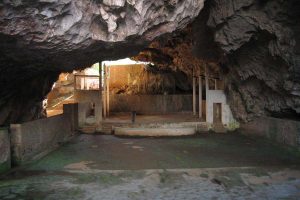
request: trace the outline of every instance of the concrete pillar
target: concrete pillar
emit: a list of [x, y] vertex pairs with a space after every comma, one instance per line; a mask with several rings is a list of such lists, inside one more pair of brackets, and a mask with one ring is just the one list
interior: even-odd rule
[[106, 80], [107, 78], [106, 86], [107, 84], [107, 102], [106, 100], [107, 104], [107, 116], [109, 116], [110, 108], [110, 103], [109, 105], [110, 100], [110, 96], [109, 85], [109, 75], [108, 77], [109, 73], [109, 69], [108, 66], [106, 70], [107, 70]]
[[209, 103], [209, 75], [207, 66], [205, 66], [205, 80], [206, 96], [206, 123], [207, 121], [209, 112], [208, 111], [209, 107], [208, 109], [209, 105], [208, 107]]
[[77, 129], [78, 131], [79, 126], [78, 123], [79, 119], [78, 110], [78, 103], [73, 103], [75, 104], [64, 104], [63, 107], [63, 112], [64, 116], [68, 118], [68, 119], [71, 123], [71, 132], [74, 134]]
[[84, 125], [86, 121], [87, 110], [89, 110], [90, 106], [90, 102], [82, 102], [78, 104], [78, 126], [80, 127], [84, 126]]
[[98, 121], [97, 122], [99, 126], [102, 122], [102, 109], [103, 105], [102, 100], [102, 63], [100, 60], [99, 65], [99, 99], [98, 106], [99, 107], [95, 108], [95, 114], [96, 112], [99, 117]]
[[198, 80], [199, 86], [199, 117], [201, 120], [202, 116], [202, 78], [199, 74]]
[[10, 127], [10, 133], [11, 139], [10, 137], [11, 151], [11, 159], [12, 165], [18, 166], [16, 165], [21, 165], [22, 161], [22, 128], [21, 124], [11, 124]]
[[80, 80], [80, 89], [83, 90], [85, 89], [85, 78], [80, 76], [78, 76]]
[[215, 90], [217, 90], [217, 79], [213, 80], [215, 81]]
[[196, 79], [194, 71], [194, 68], [193, 70], [193, 115], [196, 115]]
[[106, 118], [106, 112], [107, 114], [106, 110], [107, 112], [106, 107], [107, 103], [105, 102], [107, 101], [106, 94], [107, 96], [106, 91], [107, 87], [106, 86], [106, 66], [105, 63], [103, 67], [104, 67], [103, 71], [104, 69], [103, 79], [104, 83], [103, 81], [103, 97], [102, 95], [103, 99], [103, 117]]
[[1, 151], [0, 162], [0, 174], [5, 172], [9, 170], [11, 167], [11, 156], [10, 147], [11, 149], [10, 143], [10, 139], [8, 134], [8, 130], [5, 128], [0, 128], [0, 147]]

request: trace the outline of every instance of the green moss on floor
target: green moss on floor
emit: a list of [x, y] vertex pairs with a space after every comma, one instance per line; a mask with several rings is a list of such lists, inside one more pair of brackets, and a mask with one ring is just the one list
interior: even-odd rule
[[3, 163], [0, 163], [0, 174], [4, 173], [10, 170], [11, 169], [11, 165], [10, 161], [7, 161]]
[[123, 182], [120, 175], [117, 175], [108, 173], [104, 173], [88, 174], [83, 173], [77, 175], [75, 180], [74, 183], [79, 184], [86, 184], [95, 182], [104, 185], [112, 185], [119, 184]]
[[199, 175], [201, 176], [199, 177], [205, 178], [209, 178], [209, 175], [207, 173], [203, 173]]
[[[87, 163], [84, 167], [91, 169], [124, 169], [128, 170], [139, 169], [151, 169], [192, 168], [200, 168], [230, 167], [253, 166], [276, 165], [280, 164], [287, 165], [295, 165], [300, 164], [300, 152], [293, 148], [286, 148], [275, 145], [268, 140], [248, 137], [242, 135], [237, 132], [225, 134], [200, 134], [193, 137], [171, 138], [117, 138], [113, 136], [103, 136], [99, 135], [95, 136], [82, 135], [43, 158], [28, 166], [27, 170], [38, 170], [53, 171], [72, 169], [67, 166], [79, 163]], [[140, 149], [133, 148], [133, 146], [140, 146]], [[97, 148], [90, 147], [97, 145]]]

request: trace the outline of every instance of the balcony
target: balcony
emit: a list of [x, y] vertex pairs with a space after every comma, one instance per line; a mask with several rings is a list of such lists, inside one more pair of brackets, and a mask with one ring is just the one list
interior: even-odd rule
[[100, 79], [99, 81], [99, 76], [95, 75], [75, 75], [74, 78], [75, 82], [74, 83], [75, 90], [99, 90], [99, 85]]

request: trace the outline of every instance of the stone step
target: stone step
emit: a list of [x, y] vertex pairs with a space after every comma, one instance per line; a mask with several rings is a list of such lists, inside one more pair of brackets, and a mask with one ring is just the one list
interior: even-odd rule
[[226, 133], [227, 131], [227, 130], [224, 126], [223, 124], [219, 123], [217, 124], [213, 124], [212, 130], [217, 133]]
[[96, 127], [98, 126], [94, 125], [85, 125], [81, 127], [80, 126], [79, 131], [80, 131], [84, 133], [91, 134], [96, 133]]
[[[193, 129], [195, 133], [196, 132], [208, 132], [208, 127], [207, 123], [199, 122], [187, 122], [173, 123], [175, 122], [169, 123], [165, 123], [167, 122], [161, 123], [133, 123], [135, 124], [129, 123], [113, 123], [109, 122], [105, 123], [105, 121], [102, 125], [100, 132], [102, 132], [108, 134], [115, 132], [115, 130], [120, 128], [127, 129], [138, 129], [147, 130], [146, 132], [150, 131], [157, 132], [157, 130], [161, 130], [164, 132], [169, 129], [172, 133], [172, 129], [177, 130]], [[176, 134], [180, 135], [179, 133], [175, 133], [176, 136]], [[163, 133], [167, 135], [169, 134], [165, 133]]]
[[120, 128], [115, 128], [114, 133], [115, 135], [122, 136], [148, 136], [152, 137], [171, 136], [185, 136], [192, 135], [196, 134], [196, 130], [193, 128], [149, 128], [126, 128], [118, 127]]

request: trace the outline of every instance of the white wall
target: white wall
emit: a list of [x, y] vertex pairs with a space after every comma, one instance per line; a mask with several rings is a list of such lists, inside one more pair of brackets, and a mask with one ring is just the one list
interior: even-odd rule
[[93, 102], [94, 104], [95, 102], [95, 115], [96, 121], [99, 125], [102, 121], [102, 98], [99, 90], [75, 90], [74, 96], [75, 102], [78, 102], [79, 104], [78, 108], [79, 110], [79, 126], [82, 126], [85, 122], [86, 117], [86, 113], [89, 109], [89, 103]]
[[231, 110], [228, 104], [227, 103], [226, 96], [223, 90], [207, 90], [206, 101], [207, 105], [206, 106], [207, 119], [206, 117], [208, 123], [213, 123], [213, 104], [216, 103], [221, 103], [222, 105], [222, 123], [226, 125], [235, 121], [232, 114]]

